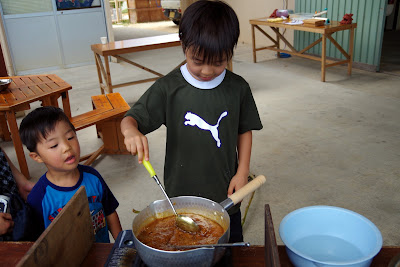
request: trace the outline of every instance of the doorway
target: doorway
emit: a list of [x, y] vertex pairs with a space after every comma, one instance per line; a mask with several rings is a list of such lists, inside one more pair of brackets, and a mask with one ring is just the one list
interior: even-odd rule
[[400, 77], [400, 22], [399, 18], [400, 6], [400, 0], [393, 1], [389, 0], [388, 5], [385, 29], [383, 38], [381, 59], [380, 70], [382, 72], [389, 73]]
[[169, 19], [168, 21], [150, 22], [142, 23], [124, 24], [126, 25], [118, 24], [113, 24], [113, 28], [114, 36], [115, 41], [126, 40], [128, 39], [139, 38], [169, 34], [178, 32], [179, 27], [171, 21]]
[[[161, 4], [161, 0], [110, 0], [112, 24], [114, 39], [116, 41], [154, 36], [174, 33], [178, 33], [178, 26], [173, 23], [170, 19], [163, 14], [163, 10]], [[118, 16], [114, 15], [116, 14], [121, 14]]]

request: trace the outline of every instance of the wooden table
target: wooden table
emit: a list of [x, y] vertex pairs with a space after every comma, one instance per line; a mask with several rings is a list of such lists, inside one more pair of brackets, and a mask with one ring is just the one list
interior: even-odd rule
[[[266, 18], [261, 18], [259, 19], [254, 19], [250, 20], [252, 31], [253, 59], [254, 63], [256, 63], [256, 52], [262, 50], [266, 49], [279, 52], [277, 54], [280, 58], [280, 52], [283, 52], [321, 62], [321, 81], [325, 83], [325, 76], [326, 68], [347, 63], [348, 69], [348, 75], [351, 75], [353, 58], [354, 31], [357, 26], [357, 23], [347, 24], [341, 24], [337, 21], [332, 21], [329, 25], [321, 26], [310, 26], [306, 24], [300, 25], [289, 25], [284, 23], [287, 21], [277, 22], [268, 22]], [[279, 28], [296, 30], [321, 34], [321, 38], [320, 38], [305, 48], [298, 52], [293, 46], [279, 31]], [[337, 61], [335, 60], [326, 60], [326, 40], [329, 39], [340, 52], [344, 55], [346, 59]], [[332, 36], [333, 33], [348, 30], [350, 31], [348, 53], [343, 49]], [[273, 45], [265, 47], [257, 48], [256, 49], [255, 28], [273, 42]], [[316, 45], [322, 41], [322, 46], [321, 57], [305, 54], [304, 53]], [[272, 37], [259, 26], [268, 26], [273, 30], [276, 35], [276, 39]], [[285, 50], [280, 48], [280, 40], [284, 42], [290, 50]]]
[[70, 103], [69, 101], [68, 90], [72, 89], [71, 85], [70, 85], [54, 74], [48, 75], [36, 75], [22, 76], [4, 77], [7, 78], [11, 78], [13, 81], [7, 89], [0, 92], [0, 127], [2, 130], [4, 140], [12, 140], [13, 142], [21, 172], [29, 179], [30, 178], [27, 164], [21, 140], [19, 134], [15, 113], [19, 111], [30, 109], [30, 103], [37, 101], [41, 101], [43, 106], [54, 106], [58, 107], [58, 98], [62, 97], [62, 103], [64, 111], [69, 118], [71, 117]]
[[[178, 33], [172, 34], [140, 38], [112, 42], [105, 44], [97, 44], [91, 45], [91, 48], [94, 53], [96, 64], [100, 87], [101, 93], [104, 94], [104, 92], [111, 93], [113, 92], [113, 88], [117, 88], [156, 80], [164, 75], [137, 63], [120, 56], [123, 54], [172, 47], [181, 45]], [[111, 79], [111, 75], [109, 63], [109, 56], [112, 56], [151, 73], [157, 76], [157, 77], [122, 83], [113, 85]], [[104, 60], [102, 61], [101, 56]]]
[[[263, 266], [272, 266], [265, 264], [265, 250], [264, 246], [252, 246], [247, 248], [237, 247], [232, 249], [232, 261], [234, 267], [241, 267], [250, 266], [254, 267]], [[0, 242], [0, 248], [1, 266], [15, 266], [18, 261], [20, 260], [33, 244], [32, 242]], [[113, 245], [114, 244], [94, 243], [86, 257], [82, 265], [83, 266], [104, 266], [107, 260], [108, 256], [112, 249]], [[393, 257], [400, 253], [400, 247], [383, 247], [382, 249], [372, 262], [371, 267], [387, 267]], [[284, 246], [278, 246], [280, 262], [280, 266], [285, 267], [293, 267], [288, 257]]]
[[[42, 257], [45, 252], [53, 257], [55, 253], [59, 257], [54, 260], [71, 255], [71, 251], [76, 250], [76, 253], [81, 252], [84, 248], [76, 248], [81, 244], [77, 244], [66, 253], [64, 248], [67, 242], [74, 245], [77, 239], [92, 244], [85, 257], [80, 257], [80, 260], [84, 258], [82, 266], [104, 266], [113, 248], [114, 244], [92, 243], [85, 231], [76, 230], [76, 225], [73, 226], [74, 231], [66, 232], [64, 228], [71, 228], [69, 222], [74, 219], [81, 229], [86, 225], [80, 218], [81, 214], [76, 210], [78, 206], [83, 211], [82, 202], [78, 191], [60, 214], [41, 237], [35, 243], [31, 242], [0, 242], [0, 254], [1, 260], [0, 264], [4, 266], [14, 266], [24, 257], [25, 261], [30, 256], [35, 255], [34, 251], [26, 252], [35, 244], [38, 249], [42, 243], [54, 242], [46, 251], [36, 250]], [[285, 247], [281, 245], [277, 246], [269, 204], [265, 204], [265, 246], [233, 247], [231, 251], [231, 261], [233, 267], [245, 267], [249, 266], [256, 267], [260, 266], [289, 267], [293, 266], [288, 258]], [[400, 247], [383, 247], [374, 259], [371, 265], [373, 267], [387, 267], [391, 260], [400, 253]], [[125, 247], [124, 243], [116, 242], [123, 247]], [[121, 233], [117, 239], [117, 241], [121, 238]], [[69, 238], [64, 237], [68, 233]], [[59, 246], [57, 242], [63, 242]], [[65, 240], [60, 238], [61, 235]]]

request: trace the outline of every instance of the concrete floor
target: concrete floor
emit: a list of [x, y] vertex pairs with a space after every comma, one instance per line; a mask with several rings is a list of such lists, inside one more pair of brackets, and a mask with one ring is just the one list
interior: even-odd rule
[[[239, 44], [233, 62], [234, 71], [245, 78], [250, 84], [265, 129], [253, 132], [253, 148], [250, 172], [267, 176], [267, 183], [255, 193], [244, 227], [244, 239], [254, 245], [264, 245], [264, 204], [270, 205], [278, 243], [282, 244], [278, 232], [279, 224], [285, 215], [298, 208], [314, 205], [331, 205], [350, 209], [367, 217], [381, 230], [385, 245], [400, 245], [400, 141], [400, 76], [387, 73], [375, 73], [354, 69], [352, 76], [347, 76], [347, 68], [339, 66], [327, 69], [326, 83], [320, 82], [320, 65], [313, 61], [297, 58], [276, 59], [272, 52], [260, 51], [258, 55], [259, 63], [252, 63], [251, 45]], [[131, 209], [141, 210], [156, 199], [164, 199], [154, 180], [150, 179], [144, 167], [137, 164], [137, 159], [126, 155], [103, 155], [93, 165], [103, 176], [120, 203], [118, 210], [123, 229], [130, 229], [134, 214]], [[90, 96], [100, 94], [95, 64], [75, 68], [51, 71], [72, 85], [70, 96], [72, 116], [91, 110]], [[182, 50], [178, 47], [134, 54], [129, 57], [165, 75], [183, 60]], [[165, 152], [165, 127], [148, 135], [151, 153], [151, 161], [159, 177], [163, 178], [163, 163]], [[117, 83], [138, 78], [142, 79], [152, 75], [123, 63], [111, 63], [112, 82]], [[94, 126], [78, 132], [82, 155], [93, 151], [102, 143], [96, 136]], [[115, 89], [132, 105], [152, 83]], [[34, 181], [45, 172], [45, 167], [28, 158], [28, 165]], [[0, 142], [12, 160], [16, 163], [12, 142]], [[242, 204], [243, 214], [248, 202], [248, 197]], [[32, 108], [39, 106], [33, 103]]]

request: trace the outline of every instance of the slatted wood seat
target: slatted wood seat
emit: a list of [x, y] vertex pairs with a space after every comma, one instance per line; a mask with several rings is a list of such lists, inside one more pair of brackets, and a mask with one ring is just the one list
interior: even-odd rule
[[92, 100], [93, 110], [73, 117], [71, 119], [72, 124], [74, 125], [77, 131], [91, 126], [96, 125], [98, 134], [102, 139], [104, 144], [97, 150], [85, 156], [81, 157], [81, 162], [85, 160], [84, 165], [90, 165], [101, 154], [129, 154], [123, 143], [123, 137], [120, 131], [120, 121], [122, 120], [123, 116], [130, 108], [128, 104], [119, 93], [112, 93], [110, 94], [100, 95], [91, 97]]

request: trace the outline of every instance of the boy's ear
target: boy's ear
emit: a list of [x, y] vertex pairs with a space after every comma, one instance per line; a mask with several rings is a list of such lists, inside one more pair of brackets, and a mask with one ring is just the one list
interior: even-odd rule
[[30, 152], [29, 155], [32, 159], [39, 163], [43, 163], [43, 161], [40, 156], [37, 152]]

